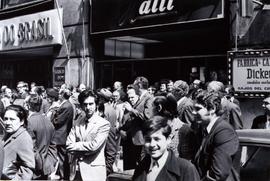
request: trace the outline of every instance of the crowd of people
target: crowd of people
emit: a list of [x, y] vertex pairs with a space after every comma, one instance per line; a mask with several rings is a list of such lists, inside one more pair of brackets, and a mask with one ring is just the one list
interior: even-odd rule
[[[4, 134], [0, 148], [0, 161], [1, 179], [24, 180], [36, 179], [41, 180], [53, 179], [66, 180], [89, 180], [102, 181], [107, 179], [111, 174], [120, 170], [135, 170], [132, 179], [138, 181], [145, 180], [149, 181], [156, 180], [179, 180], [188, 181], [205, 180], [239, 180], [239, 174], [241, 151], [235, 130], [243, 128], [239, 102], [233, 95], [233, 86], [226, 86], [220, 81], [212, 81], [205, 84], [199, 80], [194, 80], [190, 85], [182, 80], [175, 81], [163, 79], [157, 84], [150, 85], [146, 77], [137, 77], [132, 83], [124, 87], [120, 81], [116, 81], [112, 86], [95, 90], [89, 89], [83, 83], [76, 88], [70, 85], [64, 84], [58, 88], [45, 88], [34, 83], [28, 89], [28, 84], [22, 81], [18, 82], [16, 92], [5, 85], [1, 89], [0, 113], [2, 118], [1, 123], [4, 129]], [[119, 165], [119, 160], [123, 160], [123, 168]]]

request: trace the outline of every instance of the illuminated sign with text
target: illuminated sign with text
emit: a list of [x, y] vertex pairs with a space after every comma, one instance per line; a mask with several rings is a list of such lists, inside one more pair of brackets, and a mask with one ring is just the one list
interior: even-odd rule
[[6, 20], [0, 21], [0, 50], [9, 50], [16, 49], [33, 47], [50, 45], [57, 44], [62, 44], [61, 26], [62, 16], [62, 8], [59, 12], [60, 18], [59, 18], [57, 10], [53, 10], [41, 12], [36, 14], [27, 15]]
[[224, 18], [224, 0], [203, 0], [205, 1], [197, 0], [129, 0], [119, 0], [115, 1], [99, 0], [92, 0], [91, 13], [91, 34], [107, 33], [124, 30], [132, 30], [137, 28], [146, 27], [162, 26], [164, 25], [169, 26], [189, 22], [193, 22], [217, 19], [221, 19]]
[[[229, 79], [237, 92], [248, 93], [266, 93], [270, 91], [270, 50], [248, 50], [250, 51], [229, 52]], [[260, 97], [260, 94], [256, 95]]]

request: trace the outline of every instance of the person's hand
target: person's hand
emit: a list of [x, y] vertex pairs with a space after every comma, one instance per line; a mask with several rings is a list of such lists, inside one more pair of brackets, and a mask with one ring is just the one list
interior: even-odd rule
[[130, 112], [133, 108], [132, 107], [130, 103], [126, 102], [125, 102], [123, 107], [128, 111]]
[[120, 133], [121, 139], [126, 140], [127, 135], [126, 132], [127, 131], [120, 130]]

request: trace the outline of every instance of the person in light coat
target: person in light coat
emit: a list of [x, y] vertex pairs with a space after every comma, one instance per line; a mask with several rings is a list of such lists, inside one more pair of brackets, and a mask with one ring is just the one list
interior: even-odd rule
[[33, 171], [35, 168], [35, 162], [33, 146], [33, 142], [31, 137], [25, 128], [27, 115], [23, 107], [16, 105], [11, 105], [6, 108], [3, 122], [5, 126], [6, 133], [3, 139], [5, 156], [4, 159], [3, 171], [1, 179], [4, 180], [31, 180], [33, 175]]
[[79, 94], [78, 100], [85, 113], [85, 116], [80, 116], [76, 123], [72, 128], [68, 136], [66, 143], [67, 149], [73, 156], [70, 162], [70, 180], [78, 180], [101, 181], [106, 181], [106, 169], [104, 151], [107, 138], [109, 133], [110, 127], [110, 123], [106, 120], [98, 115], [97, 108], [98, 98], [96, 94], [91, 90], [86, 90]]

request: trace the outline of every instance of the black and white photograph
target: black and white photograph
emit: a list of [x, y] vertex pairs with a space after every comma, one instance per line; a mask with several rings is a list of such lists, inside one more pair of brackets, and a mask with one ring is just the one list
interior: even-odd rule
[[270, 181], [270, 5], [270, 0], [0, 0], [0, 180], [109, 181]]

